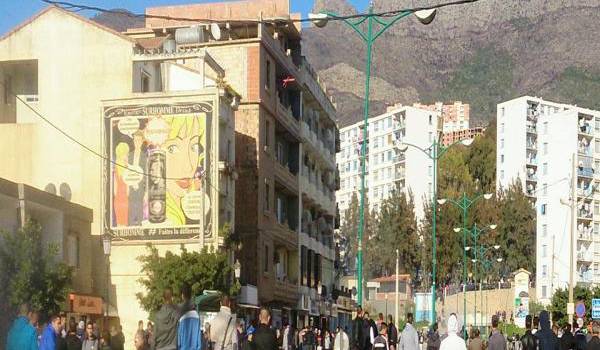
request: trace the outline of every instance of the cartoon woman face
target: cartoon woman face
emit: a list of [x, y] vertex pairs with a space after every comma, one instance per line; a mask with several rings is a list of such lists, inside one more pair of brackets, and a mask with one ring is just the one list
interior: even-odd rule
[[171, 122], [171, 132], [167, 141], [161, 145], [161, 149], [165, 151], [167, 168], [167, 191], [177, 198], [182, 198], [188, 192], [199, 189], [199, 182], [194, 177], [198, 168], [203, 166], [204, 153], [204, 149], [202, 145], [202, 138], [204, 134], [198, 118], [184, 117], [180, 118], [174, 118]]

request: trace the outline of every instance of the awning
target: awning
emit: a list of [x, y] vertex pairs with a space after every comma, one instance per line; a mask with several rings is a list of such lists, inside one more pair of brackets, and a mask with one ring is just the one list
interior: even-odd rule
[[260, 307], [256, 305], [249, 304], [237, 303], [239, 304], [235, 304], [239, 307], [244, 308], [255, 309], [259, 309]]

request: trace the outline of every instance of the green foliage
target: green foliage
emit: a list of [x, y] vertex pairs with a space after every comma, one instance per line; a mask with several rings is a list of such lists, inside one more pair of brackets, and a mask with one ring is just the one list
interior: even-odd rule
[[544, 310], [548, 311], [547, 310], [547, 308], [543, 305], [534, 301], [529, 300], [529, 314], [532, 315], [539, 315], [540, 312]]
[[58, 248], [54, 245], [45, 246], [42, 242], [41, 225], [29, 221], [24, 228], [12, 233], [4, 231], [0, 233], [0, 283], [3, 291], [0, 295], [0, 304], [9, 305], [14, 310], [21, 304], [27, 302], [35, 309], [39, 310], [43, 319], [50, 314], [59, 312], [64, 304], [71, 283], [72, 273], [72, 268], [59, 261], [58, 254]]
[[415, 242], [418, 242], [417, 227], [417, 223], [414, 214], [414, 203], [411, 195], [407, 195], [403, 192], [393, 191], [390, 197], [383, 202], [374, 225], [375, 232], [373, 237], [367, 241], [367, 253], [365, 259], [367, 263], [367, 271], [370, 278], [393, 275], [395, 272], [396, 248], [399, 252], [400, 263], [399, 265], [401, 273], [405, 273], [414, 274], [419, 264], [418, 255], [418, 251], [415, 247]]
[[548, 92], [548, 98], [557, 100], [562, 102], [574, 104], [584, 107], [594, 109], [600, 109], [600, 71], [593, 71], [578, 67], [568, 67], [559, 75], [550, 88]]
[[517, 93], [513, 86], [513, 73], [515, 65], [510, 53], [492, 46], [477, 49], [472, 56], [464, 61], [452, 74], [441, 90], [431, 95], [430, 100], [439, 100], [444, 101], [461, 100], [470, 103], [472, 118], [477, 118], [481, 120], [489, 120], [495, 113], [497, 103], [514, 97]]
[[[567, 311], [568, 295], [568, 289], [556, 289], [552, 299], [551, 304], [548, 309], [552, 315], [552, 320], [559, 323], [559, 325], [564, 325], [568, 323]], [[600, 298], [600, 287], [589, 288], [580, 286], [576, 286], [573, 293], [575, 304], [579, 301], [583, 301], [586, 307], [586, 311], [585, 320], [591, 320], [591, 300], [594, 298]]]
[[165, 288], [172, 287], [175, 297], [180, 295], [180, 288], [185, 282], [191, 286], [193, 295], [199, 295], [205, 290], [213, 290], [232, 295], [237, 293], [238, 285], [231, 286], [232, 269], [225, 254], [210, 252], [205, 248], [200, 252], [191, 252], [182, 247], [179, 255], [167, 250], [165, 255], [161, 256], [156, 248], [148, 245], [148, 254], [138, 258], [142, 264], [142, 273], [147, 275], [137, 281], [146, 288], [146, 293], [137, 293], [136, 296], [143, 309], [151, 313], [159, 309], [162, 304], [162, 294]]
[[[340, 244], [340, 248], [344, 253], [344, 260], [341, 265], [346, 274], [352, 274], [357, 269], [356, 260], [358, 248], [359, 207], [359, 200], [357, 193], [353, 193], [349, 206], [345, 213], [344, 220], [339, 232], [338, 241]], [[367, 243], [370, 237], [373, 237], [373, 228], [376, 223], [374, 214], [369, 211], [368, 197], [365, 195], [364, 212], [364, 220], [363, 243], [365, 261], [368, 253], [365, 252], [368, 250]], [[363, 267], [364, 271], [367, 271], [367, 268]]]

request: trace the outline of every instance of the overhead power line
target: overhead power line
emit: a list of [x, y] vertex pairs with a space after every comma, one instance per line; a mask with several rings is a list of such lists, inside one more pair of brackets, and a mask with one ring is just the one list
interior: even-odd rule
[[[207, 18], [189, 17], [179, 17], [163, 15], [143, 14], [138, 14], [130, 12], [125, 12], [121, 10], [113, 10], [100, 7], [74, 3], [65, 1], [41, 0], [42, 2], [59, 7], [65, 10], [73, 12], [90, 11], [113, 14], [135, 18], [150, 18], [167, 20], [210, 23], [251, 23], [276, 24], [294, 22], [312, 22], [316, 20], [311, 18], [281, 19], [277, 18], [269, 19], [243, 19], [219, 20]], [[475, 3], [482, 0], [455, 0], [434, 5], [405, 8], [380, 12], [364, 13], [342, 16], [330, 16], [329, 20], [343, 20], [368, 17], [392, 17], [402, 13], [444, 8], [445, 7]]]

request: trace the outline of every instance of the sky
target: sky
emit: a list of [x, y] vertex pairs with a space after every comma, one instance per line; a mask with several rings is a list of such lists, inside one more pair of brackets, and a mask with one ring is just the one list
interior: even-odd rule
[[[41, 0], [0, 0], [0, 36], [7, 32], [12, 28], [23, 22], [46, 6]], [[219, 0], [64, 0], [73, 3], [112, 9], [110, 8], [125, 8], [135, 13], [143, 13], [145, 7], [181, 4], [196, 3], [219, 2]], [[291, 5], [292, 12], [301, 12], [305, 17], [312, 8], [314, 1], [310, 0], [289, 0]], [[348, 0], [361, 11], [367, 7], [369, 0]], [[82, 13], [89, 17], [95, 14], [89, 11]]]

